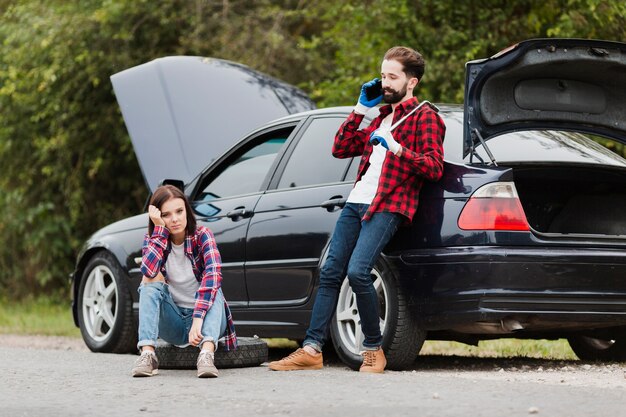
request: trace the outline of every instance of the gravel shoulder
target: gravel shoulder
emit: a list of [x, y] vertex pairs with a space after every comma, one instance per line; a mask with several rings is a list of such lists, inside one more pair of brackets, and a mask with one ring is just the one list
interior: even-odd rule
[[26, 335], [0, 334], [0, 346], [3, 347], [30, 349], [68, 350], [83, 351], [89, 351], [82, 339], [76, 338], [56, 336]]
[[[198, 380], [193, 370], [161, 370], [158, 376], [151, 378], [131, 378], [129, 372], [137, 356], [91, 353], [79, 339], [35, 336], [0, 335], [0, 416], [91, 416], [184, 415], [201, 412], [234, 416], [355, 416], [364, 417], [386, 415], [455, 416], [481, 416], [490, 417], [535, 415], [578, 417], [594, 415], [623, 415], [623, 401], [626, 384], [623, 365], [610, 363], [586, 363], [579, 361], [553, 361], [524, 358], [500, 359], [434, 355], [421, 356], [410, 370], [399, 372], [387, 371], [382, 375], [364, 375], [348, 370], [331, 352], [325, 353], [325, 366], [321, 371], [298, 372], [271, 372], [266, 364], [248, 368], [222, 369], [217, 380]], [[284, 349], [270, 349], [270, 361], [291, 353]]]
[[[544, 384], [554, 384], [571, 386], [620, 387], [626, 390], [626, 365], [618, 363], [606, 363], [575, 361], [549, 360], [519, 357], [506, 359], [498, 358], [483, 358], [459, 356], [431, 355], [420, 355], [413, 368], [404, 372], [452, 375], [456, 378], [481, 379], [499, 381], [523, 381]], [[89, 352], [82, 339], [66, 337], [0, 334], [0, 347], [36, 350], [58, 350], [82, 352]], [[325, 353], [325, 365], [340, 368], [344, 367], [332, 351]], [[291, 350], [279, 349], [269, 349], [269, 360], [276, 360], [289, 354]]]

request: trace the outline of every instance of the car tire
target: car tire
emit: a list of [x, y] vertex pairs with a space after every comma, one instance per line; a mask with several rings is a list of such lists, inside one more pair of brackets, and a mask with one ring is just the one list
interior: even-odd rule
[[92, 257], [86, 266], [80, 282], [77, 298], [77, 307], [79, 327], [84, 341], [90, 350], [95, 352], [118, 353], [128, 353], [136, 350], [137, 338], [137, 331], [132, 309], [132, 300], [128, 286], [128, 277], [111, 253], [104, 251], [100, 251]]
[[626, 361], [626, 328], [619, 328], [612, 337], [598, 337], [583, 335], [577, 335], [569, 337], [568, 341], [573, 351], [581, 360], [598, 361]]
[[[256, 337], [238, 337], [238, 344], [237, 349], [229, 351], [225, 350], [223, 345], [219, 344], [215, 354], [215, 366], [220, 369], [227, 368], [234, 368], [258, 366], [268, 360], [268, 344], [263, 340]], [[162, 341], [158, 341], [156, 348], [156, 354], [159, 361], [159, 368], [164, 369], [196, 369], [196, 363], [199, 352], [197, 347], [191, 346], [180, 348]]]
[[[381, 317], [381, 330], [383, 334], [382, 347], [385, 353], [388, 369], [395, 370], [402, 370], [412, 366], [425, 340], [426, 332], [417, 325], [415, 314], [409, 304], [409, 299], [405, 291], [399, 284], [395, 274], [384, 259], [379, 259], [372, 271], [372, 279], [379, 296], [379, 309]], [[341, 285], [338, 301], [337, 308], [331, 323], [331, 335], [334, 347], [340, 359], [351, 368], [356, 370], [361, 366], [362, 358], [360, 354], [362, 339], [360, 328], [360, 321], [356, 304], [356, 298], [349, 285], [346, 277]]]

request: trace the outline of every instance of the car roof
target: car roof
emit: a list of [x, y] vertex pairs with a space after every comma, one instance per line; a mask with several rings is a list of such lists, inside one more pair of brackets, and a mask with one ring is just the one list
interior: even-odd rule
[[[297, 113], [285, 116], [274, 120], [254, 130], [260, 130], [280, 123], [300, 120], [306, 117], [312, 116], [335, 115], [340, 114], [346, 116], [351, 113], [355, 106], [335, 106], [333, 107], [329, 107], [316, 109]], [[464, 107], [460, 104], [453, 104], [447, 103], [441, 104], [437, 103], [436, 105], [441, 113], [456, 112], [462, 112]], [[366, 118], [373, 118], [378, 114], [377, 109], [380, 107], [375, 107], [366, 114]]]

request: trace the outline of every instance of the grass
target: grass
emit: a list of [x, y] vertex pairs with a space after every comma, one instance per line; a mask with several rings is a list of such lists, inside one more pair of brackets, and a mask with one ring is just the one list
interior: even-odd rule
[[[3, 298], [0, 302], [0, 334], [32, 334], [52, 336], [81, 337], [79, 329], [73, 323], [69, 302], [61, 302], [47, 298], [28, 299], [20, 302], [11, 301]], [[562, 360], [575, 360], [576, 357], [566, 341], [562, 339], [554, 341], [540, 340], [498, 339], [497, 340], [481, 341], [477, 347], [454, 342], [442, 341], [426, 341], [419, 354], [423, 355], [460, 356], [473, 357], [502, 358], [521, 357]], [[298, 347], [297, 343], [288, 339], [266, 339], [270, 348], [294, 349]]]
[[456, 342], [442, 341], [426, 341], [419, 355], [471, 356], [469, 357], [501, 358], [522, 357], [542, 359], [567, 360], [578, 360], [576, 356], [565, 339], [553, 340], [531, 340], [509, 339], [498, 339], [494, 340], [480, 341], [478, 346], [471, 346]]
[[[542, 359], [567, 360], [576, 360], [577, 358], [569, 346], [568, 342], [564, 339], [554, 340], [531, 340], [509, 339], [499, 339], [479, 342], [479, 346], [472, 346], [456, 342], [442, 341], [426, 341], [420, 351], [420, 355], [455, 356], [490, 358], [501, 358], [522, 357]], [[294, 349], [298, 347], [297, 343], [288, 339], [266, 339], [270, 348]]]
[[41, 297], [36, 299], [28, 299], [18, 302], [11, 301], [4, 298], [0, 301], [0, 333], [9, 334], [22, 334], [55, 336], [80, 337], [80, 330], [74, 325], [69, 302], [64, 303], [49, 298]]

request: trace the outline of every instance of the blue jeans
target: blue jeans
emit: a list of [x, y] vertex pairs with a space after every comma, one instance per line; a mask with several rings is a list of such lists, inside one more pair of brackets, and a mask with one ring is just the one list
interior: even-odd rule
[[340, 214], [329, 248], [327, 259], [321, 270], [318, 290], [314, 305], [310, 324], [303, 345], [308, 345], [321, 352], [324, 342], [327, 337], [329, 325], [335, 311], [340, 287], [346, 274], [353, 292], [354, 292], [361, 321], [361, 326], [364, 337], [363, 345], [365, 349], [375, 349], [382, 344], [382, 336], [379, 323], [378, 298], [371, 276], [371, 271], [382, 250], [393, 236], [402, 221], [402, 217], [398, 214], [386, 212], [375, 213], [368, 221], [361, 220], [370, 205], [347, 203]]
[[[168, 284], [161, 281], [144, 283], [139, 286], [139, 334], [137, 346], [140, 350], [142, 346], [155, 346], [158, 337], [169, 343], [182, 347], [189, 344], [188, 336], [193, 320], [193, 309], [180, 307], [176, 305], [170, 293]], [[224, 297], [221, 289], [219, 289], [214, 304], [207, 312], [204, 318], [201, 331], [203, 339], [199, 346], [208, 341], [213, 342], [217, 350], [217, 340], [226, 334], [227, 321], [224, 306]]]

